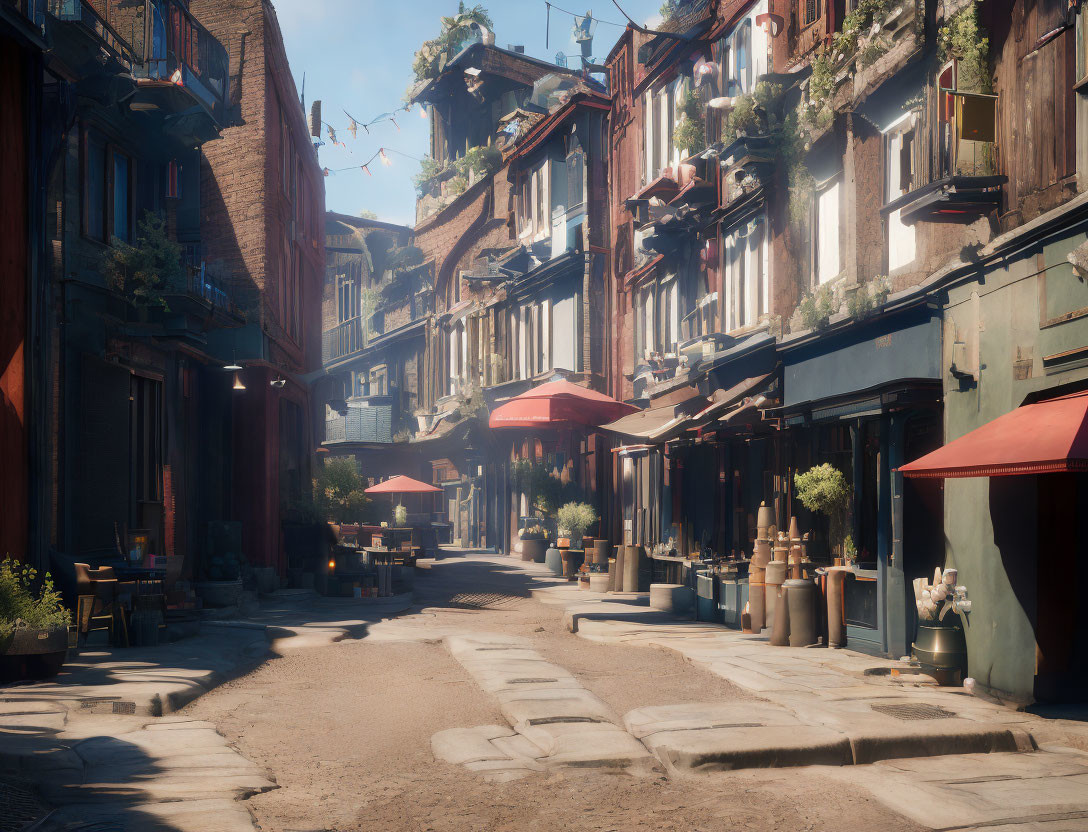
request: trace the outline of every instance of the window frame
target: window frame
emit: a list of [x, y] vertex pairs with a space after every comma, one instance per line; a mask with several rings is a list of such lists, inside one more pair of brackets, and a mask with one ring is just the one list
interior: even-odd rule
[[[85, 239], [109, 246], [115, 236], [130, 243], [135, 229], [137, 164], [135, 157], [122, 146], [110, 139], [94, 127], [84, 124], [81, 130], [80, 143], [80, 233]], [[89, 224], [91, 199], [89, 175], [91, 167], [91, 142], [101, 148], [101, 180], [102, 186], [101, 209], [102, 237], [93, 234]], [[127, 203], [127, 239], [116, 235], [115, 210], [116, 175], [115, 156], [123, 157], [127, 165], [126, 199]]]
[[[883, 182], [883, 204], [885, 205], [909, 191], [903, 189], [901, 169], [904, 140], [908, 133], [914, 141], [918, 124], [913, 112], [907, 112], [882, 130], [883, 156], [882, 174]], [[884, 225], [885, 260], [889, 274], [912, 264], [917, 258], [917, 228], [901, 222], [902, 207], [886, 214]], [[909, 251], [910, 256], [903, 259]]]

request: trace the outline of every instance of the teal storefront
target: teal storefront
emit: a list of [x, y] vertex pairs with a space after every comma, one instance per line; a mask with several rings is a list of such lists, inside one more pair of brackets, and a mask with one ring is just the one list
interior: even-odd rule
[[[845, 613], [849, 648], [894, 657], [908, 655], [914, 634], [915, 613], [911, 581], [943, 563], [943, 497], [940, 482], [905, 482], [896, 469], [906, 461], [941, 446], [941, 320], [939, 308], [928, 298], [919, 294], [894, 302], [868, 318], [837, 323], [827, 329], [783, 340], [777, 348], [782, 365], [782, 407], [778, 413], [783, 437], [783, 472], [792, 492], [793, 475], [827, 462], [841, 470], [854, 490], [848, 527], [858, 551], [858, 564], [846, 584]], [[790, 500], [789, 513], [798, 516], [802, 531], [812, 530], [814, 559], [830, 559], [826, 518], [809, 515], [797, 501]]]

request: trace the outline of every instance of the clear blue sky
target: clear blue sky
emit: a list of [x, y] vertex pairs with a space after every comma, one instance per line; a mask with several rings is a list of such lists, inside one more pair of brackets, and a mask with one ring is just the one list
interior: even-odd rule
[[[323, 101], [323, 119], [333, 125], [347, 149], [332, 146], [327, 139], [320, 151], [321, 164], [333, 170], [362, 164], [382, 145], [420, 158], [428, 148], [429, 123], [420, 117], [418, 108], [397, 118], [400, 130], [388, 122], [372, 127], [369, 136], [361, 128], [355, 141], [348, 135], [346, 110], [362, 122], [401, 106], [403, 93], [413, 79], [411, 62], [420, 43], [438, 34], [441, 17], [456, 13], [458, 0], [274, 0], [295, 79], [300, 90], [304, 72], [306, 104], [317, 98]], [[417, 161], [391, 154], [392, 166], [371, 165], [372, 177], [359, 169], [334, 174], [326, 178], [326, 206], [332, 210], [354, 215], [366, 210], [374, 211], [381, 219], [412, 225], [414, 220], [414, 192], [410, 177], [419, 170]], [[524, 44], [529, 55], [552, 61], [559, 50], [569, 55], [580, 54], [570, 37], [572, 17], [552, 9], [550, 48], [545, 48], [545, 0], [493, 0], [483, 3], [495, 23], [496, 45]], [[610, 0], [594, 0], [591, 9], [601, 20], [595, 32], [594, 56], [603, 59], [623, 29], [603, 21], [623, 22], [623, 17]], [[662, 0], [620, 0], [620, 4], [639, 24], [656, 18]], [[562, 0], [558, 5], [573, 12], [585, 13], [587, 0]]]

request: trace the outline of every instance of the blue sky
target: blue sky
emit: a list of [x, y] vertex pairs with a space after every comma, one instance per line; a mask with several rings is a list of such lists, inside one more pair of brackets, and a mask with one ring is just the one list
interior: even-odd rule
[[[334, 147], [327, 141], [320, 151], [321, 164], [333, 170], [361, 165], [383, 145], [419, 158], [428, 150], [429, 122], [419, 117], [419, 108], [398, 117], [399, 131], [389, 121], [372, 127], [369, 136], [361, 128], [355, 141], [348, 135], [346, 111], [362, 122], [401, 106], [403, 93], [413, 78], [411, 67], [414, 52], [423, 41], [438, 34], [441, 16], [455, 14], [458, 0], [274, 0], [292, 69], [300, 90], [304, 72], [306, 104], [317, 98], [323, 101], [323, 119], [333, 125], [346, 148]], [[352, 215], [368, 209], [387, 221], [412, 224], [414, 220], [414, 192], [410, 178], [418, 169], [418, 162], [391, 153], [392, 166], [371, 165], [372, 177], [358, 168], [326, 177], [326, 204], [329, 209]], [[550, 48], [545, 48], [545, 0], [494, 0], [483, 3], [494, 21], [497, 45], [524, 44], [529, 55], [551, 61], [560, 50], [570, 55], [580, 54], [570, 37], [572, 17], [552, 8]], [[621, 14], [609, 0], [594, 0], [592, 10], [600, 19], [594, 43], [594, 56], [603, 59], [623, 29], [603, 21], [624, 22]], [[655, 19], [662, 0], [619, 0], [624, 10], [640, 23]], [[559, 7], [584, 14], [586, 0], [562, 0]]]

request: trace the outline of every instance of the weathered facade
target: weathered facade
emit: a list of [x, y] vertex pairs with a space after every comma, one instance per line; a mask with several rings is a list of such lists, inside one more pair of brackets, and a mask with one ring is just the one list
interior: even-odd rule
[[234, 515], [243, 525], [243, 546], [250, 563], [284, 571], [287, 562], [281, 525], [286, 509], [311, 494], [311, 453], [320, 436], [324, 408], [309, 396], [309, 376], [321, 368], [321, 295], [324, 278], [324, 178], [292, 77], [274, 8], [268, 0], [193, 1], [192, 9], [230, 49], [236, 120], [203, 154], [200, 223], [204, 256], [211, 262], [222, 263], [246, 317], [246, 326], [222, 333], [212, 341], [220, 356], [244, 367], [236, 373], [246, 390], [233, 398], [232, 455], [233, 474], [228, 498]]
[[[310, 414], [304, 374], [317, 367], [320, 333], [304, 304], [319, 305], [323, 250], [323, 180], [290, 76], [271, 4], [254, 3], [241, 10], [175, 0], [136, 2], [2, 4], [4, 147], [19, 163], [5, 182], [3, 310], [5, 314], [3, 440], [16, 464], [4, 470], [4, 549], [67, 576], [72, 561], [114, 556], [139, 534], [148, 553], [182, 558], [184, 578], [204, 578], [210, 525], [240, 522], [250, 564], [280, 566], [279, 507], [309, 486]], [[274, 84], [283, 107], [273, 113], [265, 100]], [[292, 153], [284, 152], [280, 135], [294, 141]], [[223, 368], [236, 363], [245, 365], [235, 374]]]

